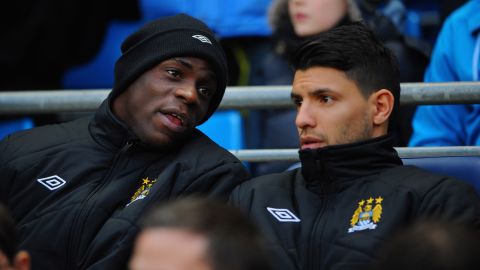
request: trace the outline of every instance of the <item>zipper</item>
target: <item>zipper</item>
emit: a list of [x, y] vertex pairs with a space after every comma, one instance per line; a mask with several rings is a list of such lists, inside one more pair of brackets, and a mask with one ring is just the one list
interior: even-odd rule
[[[319, 238], [317, 232], [319, 229], [321, 221], [322, 222], [324, 213], [328, 202], [329, 187], [331, 187], [331, 179], [317, 179], [320, 183], [320, 189], [318, 194], [320, 198], [320, 208], [318, 213], [315, 219], [315, 223], [310, 233], [310, 242], [308, 246], [308, 256], [307, 263], [308, 261], [307, 269], [318, 270], [320, 264], [316, 267], [315, 263], [317, 258], [321, 258], [320, 253], [321, 249], [321, 245], [318, 245], [316, 241], [322, 238], [323, 230], [321, 233]], [[326, 172], [325, 164], [321, 161], [323, 161], [323, 157], [316, 157], [316, 168], [320, 168], [320, 175], [327, 178], [332, 177], [328, 174], [324, 172]], [[315, 248], [316, 244], [320, 247]]]
[[130, 140], [126, 142], [122, 148], [121, 147], [120, 153], [123, 154], [127, 153], [130, 148], [131, 150], [131, 148], [135, 143], [135, 141], [131, 140]]
[[321, 206], [319, 211], [316, 217], [315, 222], [309, 237], [310, 241], [308, 249], [308, 264], [307, 269], [316, 270], [318, 270], [318, 267], [315, 267], [315, 258], [319, 258], [320, 256], [320, 252], [321, 248], [320, 246], [317, 250], [315, 247], [317, 239], [322, 238], [320, 237], [316, 237], [318, 228], [322, 220], [323, 214], [326, 208], [327, 201], [325, 189], [326, 185], [322, 185], [322, 187], [320, 197], [320, 202]]
[[91, 207], [87, 207], [90, 202], [95, 198], [95, 195], [99, 193], [106, 186], [110, 183], [112, 174], [116, 171], [117, 167], [119, 167], [119, 161], [122, 156], [130, 150], [135, 143], [136, 142], [129, 139], [117, 153], [114, 158], [109, 170], [106, 175], [94, 189], [81, 204], [79, 212], [75, 217], [69, 233], [67, 244], [68, 245], [66, 265], [67, 265], [67, 269], [77, 269], [77, 262], [76, 258], [78, 255], [78, 243], [82, 236], [82, 227], [85, 223], [91, 210]]

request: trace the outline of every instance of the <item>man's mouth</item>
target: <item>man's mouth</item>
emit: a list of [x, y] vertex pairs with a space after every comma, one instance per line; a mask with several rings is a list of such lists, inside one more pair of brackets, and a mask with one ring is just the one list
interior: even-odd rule
[[306, 20], [307, 17], [306, 14], [302, 13], [296, 13], [294, 16], [295, 20], [297, 21], [301, 21]]
[[321, 148], [327, 146], [327, 143], [323, 140], [311, 137], [304, 137], [306, 138], [301, 138], [300, 142], [302, 151], [304, 149], [314, 149]]
[[166, 117], [170, 120], [169, 121], [176, 125], [180, 126], [184, 126], [185, 121], [183, 116], [180, 115], [176, 113], [165, 113]]

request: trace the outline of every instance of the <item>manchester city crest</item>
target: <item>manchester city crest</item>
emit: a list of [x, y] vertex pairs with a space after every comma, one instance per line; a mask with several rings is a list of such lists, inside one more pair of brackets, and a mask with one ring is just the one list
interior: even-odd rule
[[132, 203], [138, 200], [144, 199], [148, 195], [151, 188], [156, 181], [156, 179], [152, 180], [151, 180], [148, 177], [144, 178], [143, 178], [140, 186], [131, 198], [130, 202], [125, 206], [129, 206]]
[[383, 199], [382, 197], [374, 198], [370, 197], [369, 199], [365, 200], [361, 200], [358, 204], [358, 206], [353, 215], [350, 223], [351, 227], [348, 230], [348, 234], [356, 231], [361, 231], [369, 229], [371, 230], [376, 229], [377, 225], [381, 218], [382, 210], [382, 204]]

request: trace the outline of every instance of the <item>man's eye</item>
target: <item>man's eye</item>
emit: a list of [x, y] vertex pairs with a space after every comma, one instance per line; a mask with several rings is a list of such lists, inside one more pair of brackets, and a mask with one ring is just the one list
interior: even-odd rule
[[181, 73], [178, 70], [174, 69], [167, 69], [167, 71], [166, 69], [167, 73], [176, 78], [179, 77], [180, 77]]
[[302, 100], [300, 99], [292, 99], [292, 101], [296, 107], [300, 107], [302, 103]]
[[209, 88], [205, 87], [200, 87], [198, 90], [201, 95], [204, 96], [209, 97], [212, 93], [212, 92]]
[[322, 96], [321, 99], [322, 102], [325, 103], [331, 103], [333, 100], [333, 98], [329, 96]]

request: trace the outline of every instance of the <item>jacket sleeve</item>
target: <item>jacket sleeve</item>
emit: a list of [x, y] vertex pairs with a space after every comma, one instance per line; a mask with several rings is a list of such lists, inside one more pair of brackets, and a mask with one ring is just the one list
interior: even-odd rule
[[242, 185], [239, 185], [232, 191], [229, 197], [228, 202], [230, 204], [237, 207], [243, 207], [241, 199], [242, 189]]
[[8, 137], [0, 141], [0, 203], [7, 205], [8, 203], [8, 196], [14, 177], [14, 170], [7, 166], [8, 154], [7, 148], [8, 144]]
[[[466, 145], [465, 139], [466, 137], [465, 130], [465, 120], [468, 114], [468, 108], [464, 105], [426, 105], [422, 106], [418, 106], [412, 121], [413, 132], [408, 146], [435, 146]], [[453, 59], [455, 42], [451, 43], [455, 38], [455, 27], [459, 27], [454, 20], [451, 19], [446, 21], [442, 29], [436, 42], [432, 57], [424, 78], [425, 82], [443, 82], [460, 81], [461, 79], [458, 72], [462, 70], [461, 63], [457, 60]]]
[[468, 225], [473, 225], [475, 228], [480, 229], [480, 198], [472, 186], [460, 180], [449, 178], [447, 178], [428, 191], [423, 198], [417, 213], [418, 213], [420, 217], [431, 218], [441, 221], [457, 223]]
[[241, 162], [233, 162], [229, 163], [224, 163], [192, 179], [191, 184], [187, 186], [183, 193], [189, 194], [192, 193], [200, 193], [208, 197], [212, 197], [226, 201], [234, 188], [248, 178], [248, 174], [245, 169], [245, 168]]

